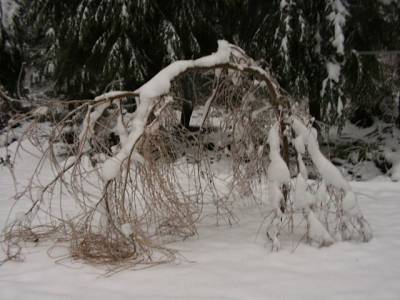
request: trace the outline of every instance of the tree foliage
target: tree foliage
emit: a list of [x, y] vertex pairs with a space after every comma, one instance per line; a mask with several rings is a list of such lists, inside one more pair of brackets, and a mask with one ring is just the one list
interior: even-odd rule
[[19, 14], [16, 19], [16, 38], [24, 56], [28, 81], [40, 87], [51, 82], [51, 90], [59, 94], [67, 94], [71, 96], [91, 96], [112, 88], [126, 88], [133, 89], [152, 77], [159, 69], [178, 59], [189, 59], [214, 51], [217, 39], [224, 38], [239, 45], [253, 57], [271, 68], [283, 87], [298, 99], [309, 99], [311, 113], [317, 118], [334, 123], [338, 121], [350, 100], [358, 107], [365, 100], [371, 112], [378, 95], [389, 94], [393, 86], [388, 85], [387, 75], [378, 56], [362, 56], [356, 51], [398, 49], [400, 42], [398, 34], [400, 5], [396, 1], [326, 0], [307, 1], [303, 0], [279, 0], [267, 1], [255, 0], [237, 1], [233, 0], [215, 1], [174, 0], [170, 1], [84, 0], [61, 1], [51, 0], [20, 0]]
[[20, 52], [10, 31], [5, 24], [4, 20], [5, 16], [3, 16], [2, 6], [0, 4], [0, 86], [3, 85], [7, 89], [12, 91], [15, 87], [15, 83], [18, 77], [20, 61]]

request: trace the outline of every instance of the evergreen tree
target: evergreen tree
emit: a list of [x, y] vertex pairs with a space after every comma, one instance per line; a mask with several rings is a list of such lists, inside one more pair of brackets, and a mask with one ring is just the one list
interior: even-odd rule
[[[102, 92], [106, 88], [114, 87], [123, 88], [128, 86], [132, 88], [144, 81], [151, 67], [151, 57], [157, 57], [157, 49], [152, 50], [149, 46], [153, 44], [154, 30], [151, 25], [154, 10], [150, 1], [117, 1], [95, 0], [83, 0], [76, 10], [75, 16], [70, 20], [66, 33], [67, 38], [60, 41], [63, 50], [60, 55], [67, 58], [79, 56], [79, 60], [75, 60], [70, 63], [64, 60], [64, 64], [60, 66], [58, 80], [60, 89], [66, 93], [72, 90], [81, 93], [91, 90], [94, 94]], [[74, 48], [67, 48], [71, 40], [74, 44]]]
[[319, 120], [321, 119], [321, 104], [323, 100], [321, 96], [322, 87], [322, 79], [327, 78], [327, 70], [326, 65], [332, 54], [332, 47], [330, 43], [331, 34], [329, 29], [331, 25], [327, 18], [329, 12], [328, 8], [329, 1], [323, 0], [313, 1], [291, 0], [277, 0], [270, 3], [264, 19], [251, 40], [252, 52], [262, 48], [262, 53], [281, 84], [289, 93], [299, 99], [308, 98], [310, 105], [310, 113]]
[[[35, 62], [33, 83], [43, 83], [52, 78], [55, 82], [55, 87], [58, 92], [88, 96], [100, 93], [106, 88], [134, 88], [150, 78], [162, 67], [177, 59], [192, 58], [203, 52], [209, 51], [210, 46], [200, 50], [199, 39], [215, 47], [216, 38], [209, 40], [210, 31], [204, 13], [208, 6], [197, 1], [173, 1], [169, 3], [158, 1], [94, 0], [71, 1], [67, 2], [35, 0], [33, 6], [29, 0], [24, 0], [20, 10], [21, 20], [18, 24], [21, 40], [27, 55], [26, 60]], [[23, 31], [32, 24], [30, 32]]]
[[[67, 21], [69, 16], [71, 16], [73, 8], [77, 5], [78, 0], [73, 0], [68, 2], [52, 0], [38, 0], [34, 1], [24, 0], [20, 0], [20, 7], [17, 15], [15, 18], [16, 39], [23, 54], [25, 77], [25, 86], [28, 90], [28, 93], [38, 88], [42, 89], [46, 87], [51, 91], [53, 90], [58, 68], [63, 57], [58, 56], [62, 48], [60, 41], [65, 35], [66, 29], [69, 25]], [[71, 43], [68, 47], [72, 47]]]
[[348, 43], [352, 45], [353, 49], [348, 58], [345, 70], [347, 77], [345, 85], [345, 89], [351, 100], [353, 108], [357, 113], [356, 118], [360, 113], [370, 115], [376, 115], [378, 111], [378, 104], [381, 103], [383, 98], [398, 91], [399, 82], [388, 74], [384, 64], [382, 62], [387, 55], [385, 50], [396, 50], [400, 49], [400, 37], [398, 33], [398, 28], [400, 28], [400, 3], [393, 1], [387, 4], [381, 1], [366, 0], [368, 1], [353, 1], [349, 8], [351, 16], [349, 28], [349, 39]]
[[[298, 99], [308, 99], [311, 113], [316, 119], [336, 123], [348, 101], [359, 106], [368, 99], [377, 99], [378, 95], [390, 92], [386, 72], [377, 56], [364, 56], [358, 51], [390, 49], [399, 49], [399, 3], [395, 1], [354, 0], [317, 0], [313, 1], [299, 0], [225, 0], [217, 1], [173, 0], [169, 1], [85, 0], [60, 1], [54, 0], [20, 0], [19, 16], [16, 20], [16, 38], [27, 62], [26, 71], [28, 80], [39, 87], [53, 83], [55, 92], [76, 96], [92, 96], [111, 88], [134, 89], [154, 75], [163, 67], [176, 59], [189, 59], [215, 51], [217, 39], [224, 38], [244, 48], [250, 55], [269, 67], [286, 90]], [[374, 101], [368, 101], [368, 106], [372, 112]], [[3, 29], [1, 43], [5, 46]]]
[[392, 48], [397, 49], [399, 38], [396, 28], [399, 28], [399, 4], [394, 1], [388, 4], [373, 0], [365, 1], [319, 0], [315, 1], [289, 0], [271, 1], [267, 4], [255, 0], [248, 3], [254, 11], [263, 11], [264, 19], [256, 16], [255, 32], [248, 31], [251, 37], [246, 44], [253, 56], [258, 57], [257, 52], [268, 61], [270, 67], [275, 73], [282, 86], [291, 94], [298, 98], [308, 98], [310, 106], [310, 112], [315, 118], [332, 124], [343, 118], [343, 109], [350, 100], [353, 105], [361, 105], [363, 101], [369, 103], [370, 107], [378, 95], [388, 94], [383, 87], [388, 85], [382, 63], [377, 56], [366, 57], [358, 55], [356, 50], [367, 50]]
[[2, 11], [2, 5], [0, 5], [0, 86], [3, 85], [8, 91], [15, 92], [16, 90], [16, 84], [18, 77], [21, 62], [20, 57], [20, 52], [15, 43], [13, 35], [12, 28], [9, 28], [10, 24], [6, 24], [5, 16], [5, 12]]

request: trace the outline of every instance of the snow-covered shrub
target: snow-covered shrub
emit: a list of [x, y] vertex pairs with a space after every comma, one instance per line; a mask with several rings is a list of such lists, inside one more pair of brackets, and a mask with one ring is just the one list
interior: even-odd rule
[[[297, 154], [297, 174], [291, 185], [291, 191], [286, 196], [285, 202], [287, 206], [283, 211], [279, 209], [278, 205], [283, 196], [281, 185], [283, 181], [278, 181], [279, 174], [284, 174], [285, 184], [289, 184], [289, 174], [287, 163], [283, 161], [279, 154], [280, 139], [276, 129], [271, 128], [268, 140], [270, 145], [271, 161], [269, 176], [269, 200], [273, 210], [280, 212], [274, 214], [273, 218], [280, 219], [279, 226], [274, 225], [277, 221], [271, 221], [271, 225], [267, 229], [267, 237], [273, 236], [272, 243], [272, 249], [277, 249], [277, 233], [284, 228], [282, 224], [288, 222], [290, 233], [297, 233], [301, 230], [301, 226], [294, 226], [293, 220], [304, 218], [306, 225], [302, 236], [309, 242], [321, 246], [328, 246], [337, 241], [348, 240], [369, 241], [372, 236], [372, 232], [359, 207], [356, 196], [352, 191], [350, 185], [340, 172], [322, 153], [318, 145], [317, 132], [309, 120], [306, 124], [297, 114], [293, 114], [285, 121], [290, 125], [294, 135], [292, 142]], [[308, 181], [308, 171], [302, 158], [308, 155], [319, 175], [316, 182]], [[274, 234], [270, 233], [271, 229]]]
[[[271, 224], [267, 232], [275, 250], [280, 248], [279, 238], [287, 220], [292, 232], [297, 230], [297, 219], [300, 215], [306, 222], [305, 230], [307, 238], [321, 246], [332, 244], [340, 234], [342, 239], [353, 238], [355, 228], [358, 233], [368, 227], [357, 207], [355, 198], [350, 193], [350, 187], [337, 170], [320, 152], [315, 131], [287, 112], [291, 101], [288, 96], [282, 95], [278, 84], [267, 71], [261, 68], [239, 48], [221, 40], [217, 52], [195, 60], [184, 60], [171, 63], [136, 91], [110, 91], [90, 101], [84, 101], [50, 128], [51, 132], [45, 139], [36, 143], [44, 153], [25, 193], [33, 201], [28, 211], [9, 225], [3, 236], [9, 250], [22, 241], [39, 241], [47, 237], [69, 242], [72, 257], [94, 263], [101, 263], [118, 267], [127, 265], [148, 264], [172, 261], [175, 252], [165, 246], [167, 242], [180, 238], [184, 239], [197, 234], [197, 225], [203, 217], [215, 216], [217, 224], [222, 220], [230, 224], [236, 221], [234, 210], [238, 201], [254, 195], [254, 189], [268, 178], [268, 197], [273, 211]], [[207, 98], [201, 96], [205, 89], [199, 87], [198, 100], [199, 107], [188, 124], [182, 124], [178, 113], [183, 94], [178, 92], [177, 79], [193, 71], [204, 74], [210, 81]], [[294, 184], [291, 180], [288, 143], [291, 131], [295, 132], [294, 142], [300, 172]], [[310, 156], [324, 182], [317, 191], [307, 182], [308, 171], [303, 158]], [[51, 167], [54, 177], [45, 184], [34, 180], [48, 162]], [[136, 110], [132, 112], [123, 107], [127, 97], [136, 101]], [[66, 193], [75, 201], [63, 201]], [[9, 258], [16, 258], [15, 252], [8, 251]], [[60, 151], [68, 157], [59, 158]], [[331, 209], [337, 213], [331, 218]]]
[[[111, 91], [97, 97], [93, 100], [75, 103], [75, 108], [50, 127], [50, 135], [38, 135], [38, 139], [46, 137], [37, 144], [44, 154], [32, 178], [39, 175], [44, 165], [50, 163], [54, 176], [49, 182], [32, 180], [26, 191], [32, 202], [31, 208], [21, 217], [12, 222], [3, 235], [9, 249], [23, 241], [51, 237], [70, 242], [71, 257], [91, 262], [119, 266], [125, 263], [135, 265], [141, 263], [147, 264], [169, 261], [174, 258], [174, 251], [165, 247], [165, 243], [172, 239], [189, 237], [197, 233], [197, 225], [203, 214], [216, 216], [217, 223], [223, 220], [229, 223], [236, 222], [232, 202], [252, 190], [251, 180], [265, 170], [263, 144], [263, 128], [269, 124], [268, 116], [280, 100], [278, 86], [267, 71], [259, 67], [239, 48], [221, 40], [216, 53], [194, 60], [184, 60], [171, 63], [136, 91]], [[176, 112], [182, 107], [178, 105], [183, 95], [176, 84], [178, 78], [193, 71], [204, 74], [207, 89], [201, 85], [197, 91], [197, 105], [202, 106], [200, 116], [189, 120], [198, 123], [183, 127]], [[232, 168], [223, 180], [216, 171], [221, 167], [218, 156], [228, 158], [223, 163]], [[136, 110], [128, 111], [124, 104], [127, 98], [136, 100]], [[66, 194], [76, 201], [62, 201]], [[40, 215], [45, 211], [52, 212], [44, 218]], [[10, 258], [16, 256], [9, 250]]]

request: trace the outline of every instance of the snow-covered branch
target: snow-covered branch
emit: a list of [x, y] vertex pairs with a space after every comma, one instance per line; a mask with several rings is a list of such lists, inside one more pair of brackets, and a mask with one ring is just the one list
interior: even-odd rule
[[[234, 46], [225, 41], [221, 40], [218, 43], [218, 51], [212, 54], [195, 60], [183, 60], [174, 62], [162, 70], [141, 87], [131, 94], [134, 95], [139, 94], [139, 103], [135, 115], [129, 127], [133, 128], [125, 142], [121, 147], [121, 150], [114, 156], [105, 161], [102, 170], [103, 178], [107, 181], [114, 179], [120, 172], [121, 165], [129, 156], [132, 152], [137, 142], [144, 132], [149, 116], [160, 97], [169, 93], [173, 80], [187, 72], [194, 69], [198, 70], [224, 68], [233, 69], [237, 71], [246, 72], [253, 74], [261, 80], [266, 82], [270, 95], [272, 103], [277, 104], [280, 97], [277, 84], [272, 79], [269, 73], [254, 64], [253, 61], [246, 56], [243, 51], [239, 51], [237, 46]], [[126, 92], [113, 92], [95, 98], [98, 100], [107, 99], [117, 99], [126, 96]], [[232, 58], [245, 62], [240, 64], [232, 62]]]

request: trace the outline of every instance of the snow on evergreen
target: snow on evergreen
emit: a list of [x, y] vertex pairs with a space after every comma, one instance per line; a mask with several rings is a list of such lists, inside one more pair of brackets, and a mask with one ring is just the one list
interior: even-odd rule
[[199, 58], [195, 60], [185, 60], [173, 62], [168, 66], [163, 69], [150, 80], [138, 89], [140, 103], [137, 108], [135, 115], [129, 126], [132, 130], [129, 134], [126, 144], [122, 145], [121, 149], [117, 154], [105, 161], [102, 167], [102, 173], [104, 181], [109, 181], [117, 176], [120, 170], [122, 163], [127, 159], [139, 138], [143, 134], [148, 117], [158, 98], [159, 97], [168, 93], [173, 79], [180, 74], [190, 68], [197, 67], [206, 67], [225, 63], [229, 62], [231, 51], [230, 43], [220, 39], [218, 42], [218, 48], [216, 52], [210, 55]]
[[0, 19], [2, 24], [6, 29], [11, 30], [13, 29], [13, 18], [17, 11], [19, 7], [18, 1], [14, 0], [0, 0]]
[[334, 27], [334, 36], [331, 41], [332, 45], [336, 48], [336, 52], [341, 55], [344, 55], [344, 42], [345, 40], [343, 27], [344, 27], [346, 23], [346, 19], [349, 13], [341, 1], [342, 0], [330, 0], [328, 6], [330, 6], [331, 12], [327, 17], [328, 19]]

